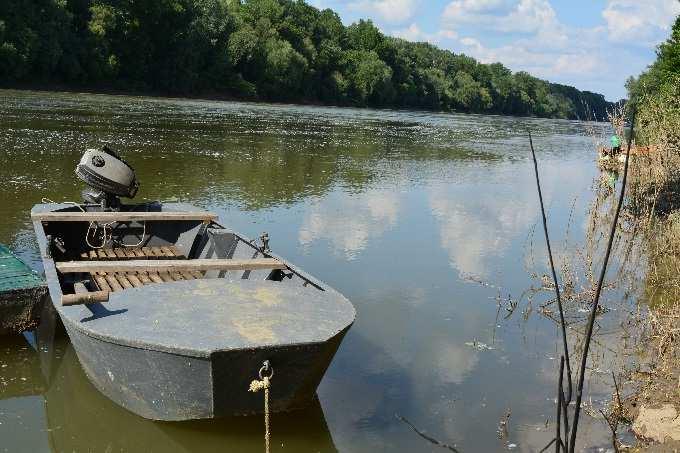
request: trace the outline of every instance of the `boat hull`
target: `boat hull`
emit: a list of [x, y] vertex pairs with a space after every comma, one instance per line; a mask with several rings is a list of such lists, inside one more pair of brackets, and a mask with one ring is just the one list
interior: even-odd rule
[[[49, 252], [47, 227], [51, 236], [60, 236], [60, 231], [52, 222], [46, 226], [34, 220], [34, 226], [41, 251], [49, 292], [55, 308], [69, 336], [85, 374], [100, 392], [130, 412], [151, 420], [175, 421], [255, 414], [263, 412], [263, 395], [248, 391], [251, 382], [256, 379], [263, 363], [268, 360], [273, 368], [270, 392], [270, 412], [282, 412], [301, 408], [315, 401], [317, 388], [343, 338], [353, 323], [356, 312], [351, 303], [336, 291], [273, 254], [267, 255], [287, 265], [286, 275], [274, 280], [270, 271], [242, 271], [238, 273], [206, 272], [203, 278], [154, 283], [111, 292], [106, 303], [66, 306], [60, 304], [65, 288], [69, 289], [78, 279], [89, 278], [86, 274], [76, 274], [73, 280], [62, 280], [54, 258]], [[239, 258], [253, 257], [251, 241], [217, 224], [212, 224], [209, 228], [215, 243], [199, 243], [197, 257]], [[175, 244], [193, 250], [198, 240], [191, 237], [199, 229], [190, 225], [177, 234], [161, 233], [156, 240], [172, 237], [179, 238]], [[62, 205], [37, 205], [33, 212], [47, 212], [74, 208]], [[195, 210], [191, 206], [176, 204], [171, 206], [172, 211]], [[247, 248], [225, 247], [237, 240]], [[73, 241], [73, 235], [64, 232], [64, 242]]]
[[168, 421], [176, 421], [256, 414], [263, 412], [262, 395], [248, 392], [250, 382], [258, 377], [259, 367], [252, 367], [267, 360], [275, 364], [270, 393], [270, 411], [275, 412], [288, 411], [305, 407], [316, 399], [316, 390], [347, 330], [323, 343], [246, 350], [218, 351], [206, 358], [133, 347], [109, 342], [87, 335], [67, 318], [61, 317], [84, 372], [99, 391], [127, 410], [148, 419]]

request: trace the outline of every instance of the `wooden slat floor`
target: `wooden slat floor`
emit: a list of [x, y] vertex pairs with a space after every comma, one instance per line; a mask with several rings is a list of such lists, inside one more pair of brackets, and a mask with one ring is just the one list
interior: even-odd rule
[[[113, 292], [135, 287], [140, 287], [146, 284], [196, 279], [203, 278], [203, 273], [199, 271], [183, 271], [181, 272], [120, 272], [112, 273], [98, 272], [90, 274], [93, 280], [102, 291]], [[92, 250], [79, 255], [84, 260], [108, 260], [171, 259], [187, 259], [173, 246], [154, 246], [152, 247], [123, 247]]]

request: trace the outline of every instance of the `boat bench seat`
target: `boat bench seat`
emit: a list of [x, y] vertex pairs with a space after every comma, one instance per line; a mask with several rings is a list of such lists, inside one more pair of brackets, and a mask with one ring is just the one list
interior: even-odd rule
[[[197, 270], [187, 270], [185, 271], [163, 272], [148, 272], [144, 271], [130, 272], [94, 272], [90, 273], [93, 280], [101, 291], [112, 292], [134, 287], [140, 287], [146, 284], [188, 280], [203, 278], [204, 273]], [[187, 259], [179, 252], [175, 246], [154, 246], [152, 247], [122, 247], [91, 250], [80, 255], [81, 260], [96, 261], [118, 261], [122, 260], [159, 259], [165, 260], [172, 259]]]
[[95, 291], [90, 291], [82, 282], [74, 285], [75, 294], [63, 294], [62, 305], [72, 305], [107, 301], [110, 293], [132, 288], [138, 288], [148, 284], [188, 280], [203, 279], [208, 270], [233, 270], [249, 272], [253, 270], [268, 270], [287, 269], [287, 264], [273, 258], [247, 259], [195, 259], [189, 260], [173, 246], [157, 246], [153, 247], [126, 247], [92, 250], [80, 253], [80, 261], [56, 262], [56, 270], [62, 274], [75, 273], [87, 273], [96, 287]]

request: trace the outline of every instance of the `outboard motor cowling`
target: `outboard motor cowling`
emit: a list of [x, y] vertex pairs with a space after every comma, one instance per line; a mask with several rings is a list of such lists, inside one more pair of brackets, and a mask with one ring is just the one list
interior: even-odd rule
[[134, 198], [139, 187], [134, 170], [131, 166], [124, 161], [121, 157], [105, 145], [102, 150], [89, 149], [85, 151], [75, 171], [76, 175], [93, 189], [83, 191], [83, 200], [89, 203], [100, 204], [104, 207], [116, 208], [121, 205], [118, 197]]

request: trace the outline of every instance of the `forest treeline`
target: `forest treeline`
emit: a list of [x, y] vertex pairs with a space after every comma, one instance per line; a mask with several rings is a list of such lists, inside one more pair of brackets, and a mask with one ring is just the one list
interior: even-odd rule
[[658, 96], [668, 83], [672, 83], [674, 77], [680, 75], [680, 16], [676, 18], [671, 30], [671, 36], [657, 47], [656, 58], [654, 62], [641, 74], [637, 78], [633, 77], [629, 78], [626, 84], [630, 100], [635, 102], [650, 96]]
[[329, 9], [320, 10], [300, 0], [1, 0], [0, 5], [0, 86], [64, 87], [180, 95], [210, 95], [262, 100], [360, 106], [407, 108], [581, 119], [604, 119], [610, 105], [602, 95], [538, 79], [525, 72], [514, 73], [500, 63], [481, 64], [471, 57], [441, 49], [426, 43], [416, 43], [383, 35], [371, 21], [362, 20], [349, 26], [343, 25], [337, 13]]
[[680, 16], [678, 16], [672, 27], [670, 37], [658, 46], [656, 60], [640, 75], [636, 78], [632, 77], [627, 81], [627, 86], [630, 104], [636, 106], [638, 113], [637, 127], [640, 133], [637, 137], [642, 143], [661, 145], [669, 153], [680, 153]]

